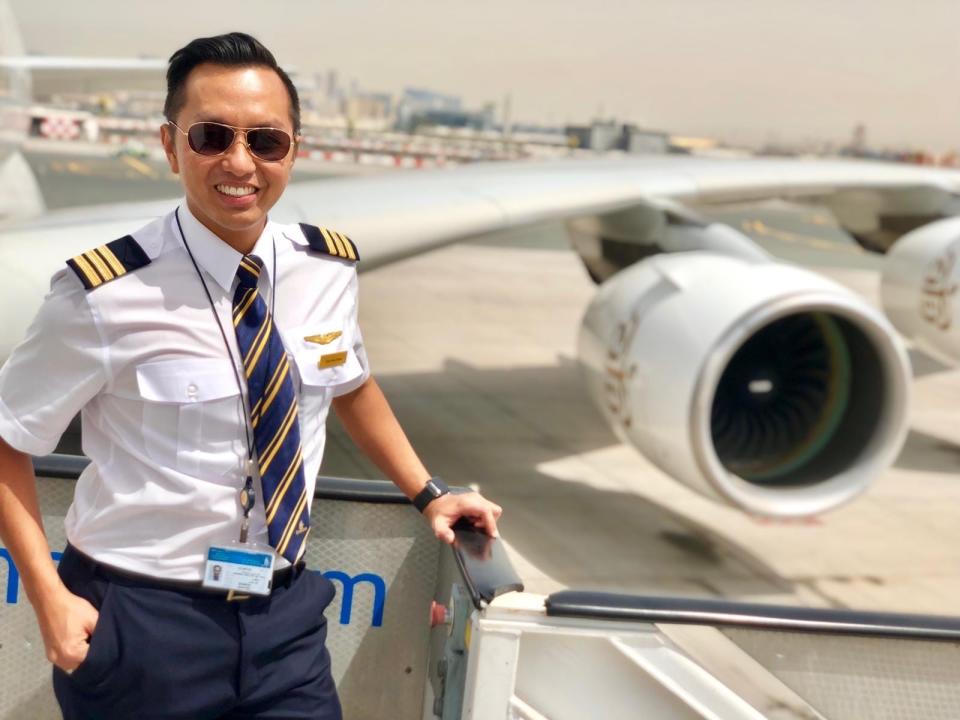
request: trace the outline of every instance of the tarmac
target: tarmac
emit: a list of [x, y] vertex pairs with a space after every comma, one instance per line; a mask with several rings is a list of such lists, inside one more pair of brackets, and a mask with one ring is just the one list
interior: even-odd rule
[[[574, 253], [566, 249], [561, 225], [517, 231], [490, 244], [459, 244], [361, 276], [361, 321], [374, 372], [427, 467], [454, 483], [474, 486], [505, 508], [500, 527], [530, 591], [545, 593], [564, 586], [640, 593], [700, 595], [817, 606], [954, 614], [952, 601], [960, 589], [960, 422], [960, 374], [912, 352], [916, 373], [909, 439], [894, 466], [877, 479], [868, 492], [846, 506], [819, 517], [790, 522], [764, 520], [716, 504], [679, 485], [613, 436], [586, 394], [575, 357], [580, 318], [595, 289]], [[774, 206], [739, 218], [742, 224], [761, 222], [766, 231], [753, 233], [764, 246], [793, 245], [783, 250], [877, 302], [878, 264], [809, 213], [799, 222], [787, 209]], [[358, 477], [377, 475], [333, 422], [323, 472]]]
[[[474, 486], [505, 508], [499, 527], [529, 591], [547, 593], [564, 586], [653, 594], [685, 594], [836, 607], [953, 614], [952, 598], [960, 591], [960, 422], [960, 373], [914, 353], [916, 375], [909, 438], [897, 462], [863, 496], [839, 510], [804, 521], [772, 523], [711, 502], [676, 483], [614, 437], [587, 396], [576, 360], [576, 338], [581, 317], [595, 289], [557, 224], [547, 224], [432, 252], [361, 275], [361, 322], [374, 373], [427, 467], [453, 484]], [[776, 204], [728, 211], [722, 217], [777, 254], [820, 270], [876, 301], [880, 258], [864, 254], [834, 227], [828, 215], [812, 209], [802, 212]], [[77, 203], [176, 195], [177, 185], [157, 164], [138, 169], [124, 159], [88, 159], [36, 154], [29, 156], [51, 208]], [[353, 477], [379, 477], [333, 419], [322, 473]]]

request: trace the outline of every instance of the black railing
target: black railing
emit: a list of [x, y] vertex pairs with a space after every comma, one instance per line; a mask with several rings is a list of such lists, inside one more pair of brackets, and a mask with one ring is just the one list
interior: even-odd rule
[[546, 601], [547, 615], [673, 624], [690, 624], [720, 627], [748, 628], [776, 631], [841, 634], [955, 641], [960, 640], [960, 617], [772, 605], [715, 599], [628, 595], [572, 590], [565, 590], [550, 595]]
[[[314, 498], [379, 503], [388, 503], [407, 504], [411, 501], [391, 482], [379, 480], [366, 480], [321, 476], [317, 480]], [[33, 458], [34, 471], [39, 476], [61, 479], [76, 480], [91, 461], [85, 456], [61, 454], [53, 454]]]

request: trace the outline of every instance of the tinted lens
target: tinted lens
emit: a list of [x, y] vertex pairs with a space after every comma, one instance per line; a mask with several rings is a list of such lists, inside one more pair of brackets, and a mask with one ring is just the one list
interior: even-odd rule
[[232, 143], [236, 132], [229, 127], [215, 123], [207, 122], [200, 122], [192, 125], [187, 132], [189, 144], [192, 150], [202, 155], [219, 155], [228, 149]]
[[266, 161], [278, 161], [287, 156], [291, 143], [291, 138], [287, 133], [281, 130], [270, 128], [260, 128], [247, 130], [246, 137], [249, 148], [253, 154]]

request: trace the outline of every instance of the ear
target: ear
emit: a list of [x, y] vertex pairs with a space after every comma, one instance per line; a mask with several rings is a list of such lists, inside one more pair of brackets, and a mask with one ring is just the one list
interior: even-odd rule
[[296, 160], [298, 153], [300, 144], [302, 139], [302, 135], [295, 135], [293, 141], [292, 153], [291, 162], [291, 167], [293, 166]]
[[160, 129], [160, 139], [164, 149], [171, 171], [175, 174], [179, 174], [179, 165], [177, 157], [176, 143], [173, 134], [176, 130], [168, 123], [164, 123]]

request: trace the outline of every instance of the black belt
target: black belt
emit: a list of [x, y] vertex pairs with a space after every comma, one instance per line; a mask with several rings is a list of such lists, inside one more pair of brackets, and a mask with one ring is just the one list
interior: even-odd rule
[[[204, 587], [200, 581], [190, 581], [159, 578], [122, 569], [102, 563], [86, 555], [73, 546], [68, 544], [64, 552], [64, 558], [69, 555], [72, 559], [85, 567], [93, 574], [110, 582], [120, 584], [170, 590], [191, 594], [220, 597], [229, 600], [241, 600], [256, 596], [241, 594], [221, 589]], [[305, 570], [305, 562], [301, 561], [295, 565], [275, 570], [271, 582], [271, 590], [281, 587], [287, 587]]]

